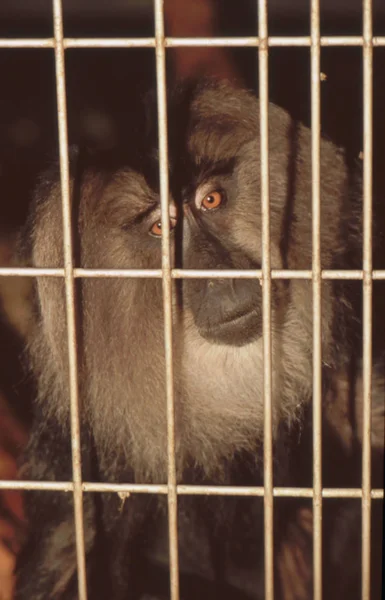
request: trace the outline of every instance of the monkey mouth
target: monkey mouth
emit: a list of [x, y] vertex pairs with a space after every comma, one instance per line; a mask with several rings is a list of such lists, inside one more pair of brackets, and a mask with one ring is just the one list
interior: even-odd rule
[[199, 327], [200, 335], [212, 343], [236, 346], [242, 346], [252, 342], [262, 336], [262, 317], [260, 309], [253, 309], [240, 313], [238, 312], [225, 315], [223, 319], [214, 323], [210, 322], [204, 326]]

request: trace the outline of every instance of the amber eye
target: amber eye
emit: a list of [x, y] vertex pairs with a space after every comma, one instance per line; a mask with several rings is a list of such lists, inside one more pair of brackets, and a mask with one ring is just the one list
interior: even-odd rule
[[[162, 224], [160, 219], [154, 223], [150, 229], [149, 233], [152, 235], [156, 237], [160, 237], [162, 234]], [[171, 218], [170, 221], [170, 230], [173, 230], [175, 227], [177, 222], [175, 218]]]
[[216, 190], [206, 195], [203, 199], [201, 205], [201, 209], [205, 211], [215, 210], [221, 206], [224, 201], [224, 192]]

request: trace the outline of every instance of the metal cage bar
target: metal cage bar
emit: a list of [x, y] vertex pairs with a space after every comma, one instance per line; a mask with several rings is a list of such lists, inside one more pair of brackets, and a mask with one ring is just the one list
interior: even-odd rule
[[[78, 38], [64, 37], [63, 42], [64, 49], [76, 48], [155, 48], [156, 42], [155, 37], [139, 38]], [[164, 47], [168, 48], [183, 47], [257, 47], [260, 42], [259, 37], [255, 36], [247, 37], [217, 37], [209, 38], [205, 37], [191, 38], [164, 37]], [[0, 48], [25, 48], [34, 49], [55, 48], [55, 38], [34, 38], [30, 39], [22, 38], [0, 38]], [[267, 40], [268, 47], [311, 47], [311, 36], [270, 36]], [[327, 47], [332, 46], [359, 47], [365, 45], [364, 36], [320, 36], [320, 45]], [[372, 43], [374, 47], [385, 46], [385, 36], [372, 36]]]
[[[264, 487], [258, 486], [233, 486], [187, 485], [176, 485], [177, 495], [220, 495], [237, 497], [254, 496], [261, 497], [264, 493]], [[111, 493], [117, 493], [168, 494], [168, 486], [161, 484], [134, 484], [83, 482], [82, 487], [84, 492]], [[61, 482], [10, 480], [0, 480], [0, 489], [55, 491], [72, 492], [74, 487], [72, 481], [66, 482]], [[343, 498], [362, 499], [362, 488], [322, 488], [322, 498]], [[314, 493], [312, 488], [282, 487], [273, 487], [273, 497], [312, 498]], [[371, 489], [371, 499], [384, 500], [384, 489]]]
[[75, 529], [76, 550], [78, 573], [78, 588], [80, 600], [87, 600], [85, 555], [84, 538], [82, 474], [78, 385], [78, 373], [75, 308], [75, 286], [73, 274], [73, 261], [69, 172], [65, 75], [63, 35], [62, 4], [61, 0], [53, 0], [53, 19], [55, 42], [55, 60], [59, 139], [59, 148], [63, 227], [64, 268], [68, 346], [70, 405], [72, 461], [73, 477], [73, 490]]
[[164, 330], [166, 377], [167, 414], [168, 464], [168, 509], [169, 531], [170, 581], [171, 600], [179, 600], [179, 595], [178, 540], [175, 446], [174, 398], [173, 375], [173, 358], [172, 347], [173, 343], [172, 326], [172, 289], [170, 243], [169, 192], [168, 167], [167, 118], [165, 50], [164, 33], [164, 9], [163, 0], [154, 0], [156, 52], [156, 75], [158, 114], [159, 157], [160, 191], [162, 236], [162, 270], [164, 321]]
[[321, 284], [321, 243], [320, 239], [321, 223], [320, 170], [320, 146], [321, 114], [320, 99], [321, 95], [320, 82], [321, 65], [320, 58], [320, 9], [319, 0], [311, 0], [311, 7], [311, 148], [312, 174], [312, 276], [313, 328], [313, 587], [314, 600], [322, 600], [322, 453], [322, 429], [321, 425], [322, 405], [322, 378], [321, 374], [322, 360], [321, 331]]
[[[162, 278], [162, 269], [93, 269], [73, 268], [73, 274], [75, 278]], [[171, 277], [175, 279], [208, 278], [238, 278], [247, 279], [262, 278], [262, 269], [248, 270], [229, 269], [217, 270], [170, 269]], [[40, 268], [18, 267], [0, 267], [0, 277], [33, 277], [40, 276], [64, 278], [64, 268]], [[320, 275], [323, 280], [363, 280], [365, 273], [361, 270], [321, 270]], [[271, 279], [312, 279], [313, 275], [311, 270], [289, 270], [271, 269]], [[372, 270], [372, 279], [379, 280], [385, 280], [385, 270]]]
[[264, 430], [263, 459], [264, 473], [264, 537], [265, 599], [273, 600], [274, 596], [273, 531], [273, 456], [272, 421], [272, 363], [271, 340], [271, 271], [270, 234], [269, 154], [268, 91], [268, 33], [267, 0], [258, 0], [258, 22], [259, 44], [258, 49], [260, 117], [260, 187], [262, 219], [262, 276], [261, 280], [262, 288], [263, 354]]
[[372, 117], [373, 111], [373, 92], [372, 79], [373, 73], [372, 14], [372, 0], [363, 0], [363, 35], [364, 39], [363, 52], [363, 130], [364, 134], [363, 163], [363, 434], [362, 457], [362, 600], [370, 600], [370, 571], [371, 488], [371, 394], [372, 372], [372, 243], [372, 222], [373, 218], [372, 205], [373, 179], [372, 181], [373, 149]]

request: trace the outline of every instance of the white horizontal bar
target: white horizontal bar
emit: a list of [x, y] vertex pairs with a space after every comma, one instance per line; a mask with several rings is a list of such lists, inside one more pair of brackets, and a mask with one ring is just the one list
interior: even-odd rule
[[[175, 279], [193, 279], [216, 278], [222, 279], [235, 278], [245, 279], [262, 278], [262, 269], [248, 270], [230, 269], [224, 270], [171, 269], [171, 276]], [[74, 268], [74, 278], [162, 278], [162, 269], [90, 269]], [[25, 277], [45, 276], [50, 277], [64, 277], [64, 269], [58, 268], [0, 267], [0, 277], [12, 277], [16, 276]], [[363, 280], [363, 270], [322, 270], [321, 277], [325, 280]], [[271, 273], [272, 279], [312, 279], [312, 270], [290, 270], [272, 269]], [[372, 270], [372, 278], [376, 280], [385, 280], [385, 270]]]
[[[63, 38], [64, 49], [85, 48], [155, 48], [155, 38], [109, 38]], [[166, 48], [185, 47], [257, 47], [260, 39], [256, 36], [243, 37], [186, 38], [168, 37], [164, 39]], [[55, 42], [53, 38], [16, 38], [12, 39], [2, 38], [0, 42], [0, 48], [37, 48], [54, 48]], [[269, 47], [311, 47], [311, 36], [270, 36], [267, 41]], [[321, 46], [327, 47], [332, 46], [358, 47], [363, 46], [363, 36], [321, 36], [320, 41]], [[373, 46], [385, 46], [385, 36], [376, 36], [372, 38]]]
[[[264, 487], [250, 486], [216, 486], [194, 485], [177, 485], [177, 495], [204, 495], [227, 496], [255, 496], [264, 497]], [[93, 492], [98, 493], [123, 493], [168, 494], [168, 484], [134, 484], [110, 483], [82, 482], [83, 491], [89, 493]], [[0, 480], [0, 489], [36, 491], [36, 490], [69, 492], [73, 492], [73, 483], [69, 481], [65, 482]], [[325, 498], [362, 498], [362, 488], [324, 488], [321, 495]], [[313, 488], [279, 487], [273, 487], [273, 497], [294, 497], [313, 498]], [[384, 499], [384, 489], [371, 489], [371, 499]]]

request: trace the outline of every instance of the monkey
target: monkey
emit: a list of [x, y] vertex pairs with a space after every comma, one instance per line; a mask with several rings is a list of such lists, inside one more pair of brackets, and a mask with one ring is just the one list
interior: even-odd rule
[[[263, 485], [264, 384], [262, 287], [258, 278], [207, 278], [172, 280], [173, 359], [175, 406], [175, 464], [178, 483], [225, 485]], [[162, 281], [157, 278], [85, 278], [76, 281], [82, 476], [85, 481], [153, 483], [167, 483], [167, 431]], [[169, 210], [171, 266], [186, 269], [260, 269], [262, 264], [262, 224], [260, 179], [260, 103], [253, 93], [217, 81], [205, 81], [171, 92], [168, 105]], [[138, 119], [125, 146], [106, 151], [73, 148], [70, 152], [71, 211], [75, 265], [88, 269], [159, 269], [162, 264], [158, 144], [150, 109], [146, 116], [150, 126]], [[178, 497], [181, 598], [264, 598], [263, 503], [260, 498]], [[115, 494], [83, 494], [88, 593], [90, 598], [136, 599], [169, 597], [161, 584], [168, 569], [166, 499], [133, 493], [122, 502]], [[311, 455], [313, 295], [311, 279], [271, 280], [272, 420], [275, 486], [312, 486]], [[28, 361], [37, 383], [34, 424], [20, 474], [26, 480], [71, 481], [70, 400], [64, 280], [45, 276], [35, 281], [33, 318], [28, 330]], [[279, 107], [269, 104], [269, 160], [271, 269], [312, 269], [312, 194], [311, 131]], [[17, 566], [16, 599], [77, 598], [76, 558], [72, 496], [59, 492], [35, 491], [26, 494], [26, 510], [31, 532]], [[325, 138], [321, 139], [321, 213], [320, 246], [322, 269], [360, 268], [362, 245], [362, 210], [360, 177], [348, 170], [343, 151]], [[353, 372], [353, 398], [361, 394], [359, 380], [360, 293], [356, 282], [323, 280], [321, 293], [322, 401], [338, 402], [338, 380]], [[277, 598], [304, 600], [312, 596], [311, 505], [307, 500], [283, 503], [276, 501], [274, 515], [275, 586]], [[53, 165], [41, 176], [22, 243], [28, 264], [35, 267], [63, 267], [61, 192], [58, 166]], [[325, 408], [323, 426], [327, 449], [341, 454], [340, 485], [351, 485], [346, 467], [353, 460], [342, 452], [343, 445], [333, 433], [336, 421]], [[338, 594], [355, 587], [341, 564]], [[332, 548], [326, 538], [323, 549], [325, 570]], [[360, 517], [354, 517], [356, 530], [360, 536]]]

